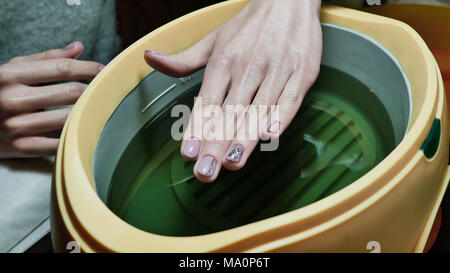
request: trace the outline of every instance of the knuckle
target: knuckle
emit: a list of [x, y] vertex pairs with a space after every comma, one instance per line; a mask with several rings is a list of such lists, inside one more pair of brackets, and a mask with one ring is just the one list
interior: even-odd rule
[[252, 54], [240, 60], [238, 66], [240, 70], [241, 70], [243, 74], [263, 74], [267, 71], [268, 67], [268, 63], [269, 63], [266, 58], [261, 58], [260, 56], [253, 54]]
[[22, 139], [20, 138], [16, 139], [13, 139], [10, 143], [11, 147], [15, 150], [22, 153], [26, 153], [30, 152], [30, 149], [26, 142]]
[[70, 82], [72, 83], [68, 83], [67, 94], [67, 95], [71, 96], [75, 96], [78, 97], [82, 94], [86, 87], [87, 86], [83, 84], [78, 82]]
[[234, 40], [230, 40], [224, 44], [223, 45], [220, 49], [219, 51], [219, 55], [223, 57], [229, 57], [235, 54], [236, 50], [235, 42]]
[[266, 96], [262, 96], [258, 98], [255, 98], [254, 102], [252, 103], [257, 106], [268, 105], [270, 104], [270, 101], [268, 97]]
[[297, 74], [301, 75], [297, 78], [300, 79], [296, 82], [296, 86], [306, 85], [309, 88], [315, 82], [317, 78], [319, 73], [319, 69], [313, 68], [305, 68], [304, 70]]
[[302, 52], [298, 50], [293, 50], [291, 53], [290, 59], [291, 57], [293, 61], [294, 59], [295, 61], [295, 62], [297, 65], [303, 62], [304, 60], [304, 56]]
[[296, 52], [293, 53], [293, 55], [290, 56], [290, 59], [292, 59], [292, 63], [293, 71], [294, 71], [298, 73], [302, 73], [308, 65], [306, 61], [308, 61], [307, 60], [302, 53]]
[[298, 88], [288, 88], [283, 95], [284, 98], [283, 99], [288, 102], [296, 102], [300, 99], [300, 95], [297, 89]]
[[21, 126], [16, 122], [12, 119], [9, 119], [7, 118], [0, 121], [0, 127], [3, 133], [7, 135], [8, 136], [14, 136], [19, 129], [20, 131]]
[[42, 52], [42, 58], [47, 59], [51, 58], [52, 56], [51, 52], [49, 51], [46, 51]]
[[315, 64], [308, 66], [310, 67], [307, 72], [307, 82], [311, 84], [315, 82], [320, 72], [320, 64]]
[[235, 94], [229, 94], [226, 99], [226, 104], [223, 105], [224, 110], [230, 111], [228, 110], [232, 109], [234, 106], [238, 105], [241, 105], [242, 103], [242, 98], [241, 98]]
[[218, 64], [219, 65], [225, 65], [231, 62], [232, 59], [235, 54], [235, 47], [233, 43], [234, 42], [229, 42], [224, 45], [218, 49], [215, 50], [213, 56], [211, 57], [211, 61]]
[[59, 74], [63, 76], [70, 76], [70, 75], [72, 71], [72, 64], [70, 60], [65, 59], [61, 59], [56, 65], [56, 68]]
[[216, 68], [223, 67], [227, 66], [230, 62], [230, 58], [225, 55], [226, 54], [220, 53], [218, 53], [213, 56], [215, 57], [211, 57], [208, 63], [208, 67], [213, 69]]
[[238, 66], [241, 71], [243, 71], [243, 73], [247, 73], [254, 69], [256, 64], [255, 64], [254, 60], [251, 56], [247, 56], [240, 60]]
[[3, 112], [9, 113], [10, 112], [15, 112], [19, 110], [21, 105], [21, 104], [20, 100], [16, 98], [12, 98], [8, 96], [0, 96], [0, 111]]
[[216, 106], [217, 104], [215, 100], [212, 96], [211, 96], [206, 95], [201, 98], [201, 102], [204, 108], [205, 107], [212, 106]]
[[320, 63], [310, 59], [305, 59], [304, 57], [300, 57], [294, 64], [294, 74], [298, 75], [298, 78], [303, 78], [304, 81], [308, 84], [310, 84], [314, 82], [318, 76], [320, 71]]
[[238, 115], [239, 110], [237, 106], [236, 105], [238, 104], [231, 104], [232, 103], [222, 106], [222, 112], [223, 114], [226, 118], [235, 117]]

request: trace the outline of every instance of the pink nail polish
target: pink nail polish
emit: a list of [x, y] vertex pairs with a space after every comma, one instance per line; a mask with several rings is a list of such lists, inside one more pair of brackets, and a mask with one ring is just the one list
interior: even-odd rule
[[275, 134], [279, 132], [280, 130], [280, 122], [279, 123], [278, 121], [273, 123], [268, 127], [267, 131], [270, 133], [274, 133]]
[[145, 53], [147, 55], [161, 56], [165, 56], [165, 54], [159, 51], [155, 50], [146, 50]]
[[207, 177], [211, 177], [214, 175], [216, 166], [216, 160], [211, 156], [205, 156], [199, 161], [196, 169], [198, 173], [202, 175]]
[[75, 48], [76, 48], [76, 46], [81, 42], [75, 41], [77, 42], [73, 42], [66, 46], [63, 50], [64, 51], [69, 51]]
[[191, 159], [193, 159], [197, 158], [198, 155], [200, 150], [200, 141], [196, 139], [189, 139], [184, 142], [182, 151], [183, 155]]

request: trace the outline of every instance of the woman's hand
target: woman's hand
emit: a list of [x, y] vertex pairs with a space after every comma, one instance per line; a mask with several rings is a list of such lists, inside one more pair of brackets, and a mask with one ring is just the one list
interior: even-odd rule
[[[195, 104], [188, 128], [186, 129], [182, 145], [182, 155], [189, 160], [197, 160], [194, 170], [195, 176], [203, 182], [210, 182], [216, 179], [222, 166], [233, 171], [242, 168], [257, 144], [260, 138], [278, 138], [289, 125], [298, 111], [304, 97], [319, 73], [322, 48], [322, 34], [319, 20], [320, 0], [252, 0], [244, 9], [223, 25], [213, 31], [194, 46], [179, 54], [168, 56], [160, 52], [150, 50], [145, 53], [146, 62], [156, 69], [171, 76], [179, 77], [190, 74], [206, 65], [203, 83]], [[205, 127], [199, 125], [205, 123], [197, 112], [206, 109], [208, 105], [219, 105], [225, 120], [224, 130], [233, 132], [232, 138], [216, 139], [205, 138]], [[257, 113], [256, 119], [252, 119], [251, 112], [243, 110], [249, 104], [264, 110]], [[247, 131], [252, 120], [257, 120], [257, 138], [251, 138], [252, 130]], [[271, 114], [270, 106], [278, 106], [277, 115]], [[235, 117], [234, 109], [241, 109]], [[214, 124], [215, 128], [222, 125]]]
[[104, 66], [96, 62], [80, 61], [74, 59], [83, 52], [83, 45], [79, 42], [75, 42], [62, 49], [52, 50], [28, 56], [18, 57], [12, 59], [7, 63], [0, 66], [0, 159], [18, 157], [35, 157], [55, 154], [59, 139], [46, 137], [45, 133], [57, 130], [62, 128], [71, 109], [63, 109], [48, 111], [43, 110], [50, 107], [74, 104], [86, 87], [83, 83], [73, 82], [41, 86], [39, 84], [78, 79], [93, 79]]

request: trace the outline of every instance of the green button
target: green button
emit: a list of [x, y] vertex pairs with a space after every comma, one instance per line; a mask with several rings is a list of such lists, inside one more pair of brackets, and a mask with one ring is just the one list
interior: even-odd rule
[[441, 124], [440, 119], [435, 119], [433, 123], [432, 127], [426, 139], [421, 148], [421, 149], [424, 153], [426, 158], [431, 159], [436, 153], [439, 147], [441, 132]]

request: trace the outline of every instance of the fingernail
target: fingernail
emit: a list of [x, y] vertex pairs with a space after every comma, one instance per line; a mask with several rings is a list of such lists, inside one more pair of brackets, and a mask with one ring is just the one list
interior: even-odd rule
[[99, 68], [99, 72], [103, 70], [105, 67], [105, 65], [100, 65]]
[[243, 149], [241, 145], [234, 145], [229, 154], [227, 155], [226, 159], [229, 161], [236, 163], [240, 160], [243, 153]]
[[198, 163], [197, 168], [196, 168], [198, 173], [204, 176], [209, 177], [213, 176], [215, 171], [216, 165], [216, 160], [211, 156], [204, 156]]
[[189, 158], [194, 159], [198, 156], [200, 148], [200, 141], [196, 139], [189, 139], [184, 142], [182, 154]]
[[278, 133], [280, 130], [280, 121], [279, 123], [278, 121], [273, 123], [268, 127], [267, 131], [270, 133]]
[[161, 56], [165, 56], [165, 54], [159, 51], [155, 50], [146, 50], [145, 53], [147, 55]]
[[75, 48], [76, 48], [76, 46], [81, 42], [75, 41], [77, 42], [73, 42], [66, 46], [63, 50], [64, 51], [69, 51]]

